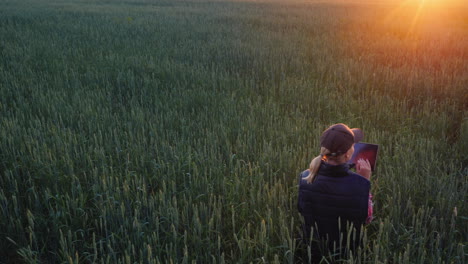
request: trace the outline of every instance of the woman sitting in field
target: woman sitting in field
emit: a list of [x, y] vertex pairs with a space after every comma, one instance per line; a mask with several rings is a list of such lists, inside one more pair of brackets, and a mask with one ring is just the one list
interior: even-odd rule
[[320, 139], [321, 147], [320, 155], [313, 159], [308, 170], [303, 171], [300, 176], [298, 203], [298, 208], [305, 221], [303, 228], [303, 239], [311, 249], [312, 261], [317, 262], [323, 257], [330, 254], [341, 257], [346, 257], [350, 250], [355, 251], [360, 242], [361, 226], [372, 219], [372, 206], [370, 192], [371, 167], [368, 160], [358, 160], [356, 167], [356, 173], [350, 171], [351, 165], [347, 163], [351, 158], [354, 152], [354, 145], [364, 137], [361, 129], [351, 129], [344, 124], [334, 124], [324, 131]]

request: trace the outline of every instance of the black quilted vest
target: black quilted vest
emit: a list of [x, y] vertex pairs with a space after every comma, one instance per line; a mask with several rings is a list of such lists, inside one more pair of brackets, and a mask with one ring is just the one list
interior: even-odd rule
[[310, 239], [311, 227], [314, 227], [314, 232], [312, 237], [314, 240], [327, 241], [328, 249], [336, 249], [340, 247], [345, 248], [348, 232], [347, 225], [355, 228], [356, 232], [352, 237], [350, 246], [353, 250], [360, 242], [359, 236], [362, 226], [365, 222], [368, 212], [368, 203], [370, 187], [370, 182], [363, 177], [349, 170], [350, 165], [346, 164], [338, 165], [331, 165], [322, 161], [318, 172], [313, 183], [309, 184], [303, 179], [310, 174], [308, 170], [301, 172], [299, 182], [298, 208], [305, 220], [305, 224], [303, 228], [304, 234], [304, 239]]

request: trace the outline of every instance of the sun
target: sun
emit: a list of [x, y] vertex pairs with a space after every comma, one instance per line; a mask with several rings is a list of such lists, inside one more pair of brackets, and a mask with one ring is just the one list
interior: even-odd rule
[[386, 24], [397, 24], [402, 26], [406, 32], [406, 37], [417, 36], [418, 31], [423, 28], [427, 30], [427, 29], [432, 27], [434, 29], [443, 27], [446, 23], [446, 22], [451, 20], [453, 15], [458, 15], [457, 6], [467, 6], [468, 1], [456, 0], [402, 0], [397, 2], [395, 8], [383, 19]]
[[452, 0], [408, 0], [408, 2], [411, 2], [423, 4], [443, 4], [447, 2], [449, 2]]
[[404, 0], [401, 2], [408, 3], [414, 5], [418, 5], [422, 7], [439, 7], [450, 6], [456, 4], [463, 4], [464, 0]]

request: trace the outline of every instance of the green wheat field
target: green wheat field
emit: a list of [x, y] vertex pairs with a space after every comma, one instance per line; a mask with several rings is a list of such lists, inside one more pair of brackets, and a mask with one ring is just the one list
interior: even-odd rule
[[437, 5], [436, 0], [385, 1], [369, 0], [257, 0], [0, 0], [0, 263], [307, 263], [308, 258], [298, 241], [302, 219], [297, 210], [297, 176], [319, 152], [320, 133], [331, 124], [342, 122], [365, 131], [365, 141], [380, 145], [379, 159], [372, 179], [375, 219], [365, 230], [364, 244], [354, 256], [345, 260], [326, 258], [321, 263], [468, 263], [468, 1], [451, 1]]

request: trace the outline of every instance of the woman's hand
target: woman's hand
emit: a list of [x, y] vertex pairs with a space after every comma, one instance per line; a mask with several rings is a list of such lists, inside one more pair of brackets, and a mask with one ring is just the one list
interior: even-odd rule
[[371, 176], [371, 166], [369, 160], [360, 159], [358, 160], [357, 161], [356, 168], [356, 172], [367, 179], [370, 180]]

